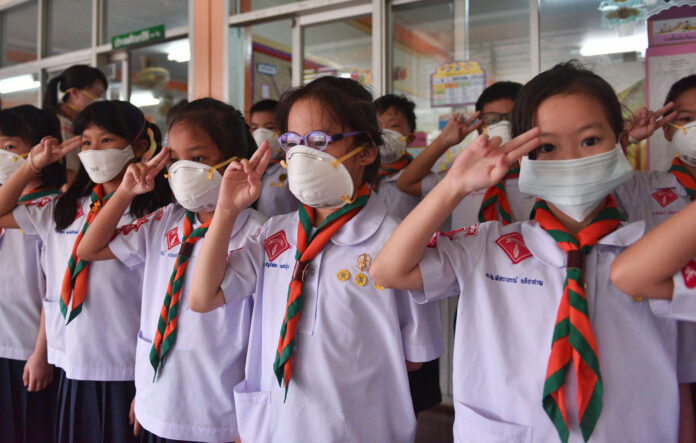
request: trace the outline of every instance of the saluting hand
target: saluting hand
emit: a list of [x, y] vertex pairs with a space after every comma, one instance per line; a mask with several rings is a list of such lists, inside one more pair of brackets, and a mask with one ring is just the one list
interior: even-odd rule
[[157, 175], [164, 167], [170, 159], [170, 152], [168, 148], [164, 147], [159, 153], [146, 162], [138, 162], [130, 164], [127, 169], [123, 179], [119, 187], [133, 196], [146, 193], [152, 191], [155, 185], [154, 180]]
[[627, 131], [629, 136], [638, 141], [641, 141], [649, 137], [658, 129], [675, 120], [677, 116], [677, 112], [673, 110], [674, 102], [669, 102], [664, 106], [653, 112], [644, 107], [636, 111], [626, 122], [623, 129]]
[[217, 204], [217, 209], [231, 209], [239, 212], [249, 206], [258, 198], [261, 188], [261, 179], [266, 170], [270, 160], [271, 152], [268, 142], [264, 141], [258, 149], [249, 160], [245, 159], [231, 162], [226, 169], [223, 178]]
[[498, 183], [505, 175], [510, 167], [526, 154], [540, 145], [539, 135], [541, 131], [537, 128], [533, 128], [508, 142], [504, 146], [500, 146], [501, 138], [497, 137], [489, 138], [487, 134], [480, 135], [456, 157], [445, 179], [449, 181], [455, 190], [464, 195], [480, 189], [485, 189]]
[[75, 136], [61, 143], [54, 137], [45, 137], [35, 146], [31, 150], [27, 160], [33, 168], [39, 170], [64, 157], [69, 152], [81, 146], [81, 136]]

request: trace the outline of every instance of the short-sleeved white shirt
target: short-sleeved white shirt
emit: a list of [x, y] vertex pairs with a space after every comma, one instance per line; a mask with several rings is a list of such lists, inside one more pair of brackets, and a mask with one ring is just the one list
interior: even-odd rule
[[289, 190], [289, 184], [287, 178], [287, 171], [278, 163], [269, 165], [262, 178], [261, 191], [257, 203], [257, 210], [267, 217], [293, 212], [297, 210], [299, 206], [299, 202]]
[[420, 198], [403, 192], [397, 187], [396, 182], [398, 178], [403, 172], [403, 170], [393, 175], [385, 177], [380, 180], [377, 193], [383, 200], [391, 214], [400, 219], [404, 219], [420, 201]]
[[[428, 248], [419, 266], [424, 282], [424, 292], [415, 294], [420, 303], [459, 294], [453, 365], [455, 416], [454, 441], [502, 441], [539, 442], [558, 441], [558, 434], [542, 406], [543, 388], [555, 321], [566, 275], [566, 255], [549, 235], [534, 220], [504, 226], [492, 221], [438, 239], [436, 248]], [[592, 441], [605, 442], [623, 441], [638, 442], [677, 441], [679, 416], [679, 383], [692, 382], [696, 376], [696, 360], [694, 354], [694, 324], [654, 315], [665, 307], [661, 302], [637, 302], [614, 287], [609, 278], [610, 263], [620, 252], [644, 234], [643, 222], [623, 226], [601, 239], [586, 258], [585, 273], [590, 318], [597, 343], [604, 390], [602, 413], [592, 435]], [[582, 441], [577, 419], [576, 378], [571, 367], [567, 380], [565, 402], [570, 420], [570, 442]]]
[[[203, 239], [196, 242], [188, 261], [180, 298], [177, 322], [177, 336], [174, 346], [169, 350], [154, 382], [154, 372], [149, 357], [168, 285], [184, 233], [185, 210], [179, 204], [171, 204], [129, 225], [121, 227], [109, 246], [114, 255], [132, 269], [144, 268], [146, 277], [143, 288], [141, 319], [136, 358], [136, 387], [135, 414], [142, 426], [154, 434], [166, 439], [204, 441], [232, 441], [238, 437], [232, 388], [244, 378], [244, 368], [252, 306], [251, 297], [225, 305], [208, 313], [198, 313], [189, 309], [187, 297], [194, 271], [197, 253], [203, 243]], [[248, 208], [238, 216], [229, 244], [230, 251], [240, 247], [247, 237], [257, 234], [265, 219], [260, 213]], [[201, 225], [196, 216], [193, 230]]]
[[39, 328], [42, 299], [45, 289], [45, 279], [41, 265], [41, 239], [37, 236], [26, 235], [20, 229], [0, 229], [0, 261], [2, 269], [0, 276], [0, 357], [18, 360], [27, 360], [33, 352]]
[[[76, 380], [120, 381], [133, 380], [137, 332], [140, 318], [140, 298], [142, 290], [142, 270], [130, 270], [116, 259], [89, 263], [87, 292], [81, 313], [66, 326], [66, 320], [60, 312], [59, 303], [62, 282], [75, 241], [84, 224], [90, 209], [90, 197], [86, 196], [78, 199], [78, 211], [75, 220], [64, 230], [56, 231], [53, 215], [57, 198], [43, 199], [35, 204], [19, 205], [13, 212], [16, 222], [25, 233], [39, 236], [44, 244], [45, 256], [46, 292], [44, 302], [48, 351], [48, 361], [64, 369], [68, 378]], [[126, 224], [132, 222], [132, 217], [126, 212], [118, 224]]]
[[221, 286], [228, 302], [254, 294], [254, 307], [245, 380], [234, 389], [241, 439], [254, 442], [357, 441], [393, 442], [412, 441], [415, 435], [415, 419], [409, 389], [405, 360], [424, 362], [437, 358], [443, 350], [438, 307], [434, 305], [417, 306], [404, 291], [376, 288], [366, 269], [398, 224], [381, 200], [372, 196], [364, 208], [341, 228], [310, 263], [303, 286], [303, 300], [292, 364], [292, 376], [285, 401], [285, 388], [279, 386], [273, 367], [289, 286], [295, 263], [298, 213], [271, 218], [264, 226], [260, 234], [229, 255], [227, 272]]

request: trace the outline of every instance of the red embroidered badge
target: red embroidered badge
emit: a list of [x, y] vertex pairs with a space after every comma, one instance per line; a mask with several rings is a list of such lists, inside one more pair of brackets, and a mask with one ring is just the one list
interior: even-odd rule
[[166, 233], [166, 237], [168, 248], [168, 250], [170, 250], [175, 246], [180, 244], [180, 242], [178, 234], [178, 227], [175, 227]]
[[671, 203], [678, 199], [678, 195], [674, 191], [670, 189], [660, 189], [653, 193], [652, 196], [658, 203], [662, 207], [666, 207]]
[[83, 216], [84, 214], [84, 212], [81, 204], [78, 202], [76, 206], [76, 209], [75, 216], [74, 220], [76, 220]]
[[447, 232], [436, 232], [429, 241], [427, 247], [431, 248], [435, 248], [437, 245], [437, 238], [440, 236], [444, 236], [451, 239], [455, 234], [461, 233], [466, 236], [473, 236], [477, 233], [479, 225], [477, 224], [474, 225], [462, 227], [458, 229]]
[[692, 289], [696, 287], [696, 261], [692, 260], [681, 270], [684, 281], [686, 287]]
[[509, 257], [513, 264], [516, 264], [533, 255], [526, 246], [520, 233], [514, 232], [502, 236], [495, 241], [498, 245], [505, 253]]
[[265, 239], [265, 250], [269, 261], [273, 261], [285, 251], [289, 249], [290, 245], [287, 239], [284, 231], [280, 231]]

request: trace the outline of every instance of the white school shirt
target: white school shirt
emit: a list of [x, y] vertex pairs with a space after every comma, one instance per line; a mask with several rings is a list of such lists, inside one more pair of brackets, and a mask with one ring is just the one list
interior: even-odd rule
[[42, 298], [45, 290], [45, 279], [41, 265], [41, 239], [37, 236], [26, 235], [20, 229], [0, 229], [0, 266], [2, 270], [0, 274], [0, 358], [19, 360], [27, 360], [34, 351], [40, 323]]
[[299, 202], [289, 190], [287, 175], [287, 170], [278, 163], [269, 165], [262, 178], [261, 189], [259, 197], [257, 201], [257, 210], [267, 217], [293, 212], [297, 210], [299, 206]]
[[666, 171], [656, 171], [650, 172], [634, 171], [632, 179], [623, 184], [613, 192], [619, 206], [626, 215], [629, 222], [633, 221], [644, 220], [648, 231], [688, 205], [691, 201], [686, 190], [677, 180], [675, 176]]
[[[454, 230], [464, 227], [471, 226], [479, 223], [479, 218], [478, 216], [483, 199], [487, 189], [482, 189], [470, 193], [456, 206], [451, 215], [451, 228]], [[504, 184], [511, 212], [513, 222], [528, 220], [535, 201], [535, 197], [531, 195], [520, 192], [517, 178], [506, 179]], [[446, 172], [440, 173], [430, 173], [421, 183], [423, 197], [429, 192], [443, 179]]]
[[[177, 334], [174, 346], [169, 350], [154, 382], [154, 371], [149, 358], [166, 291], [183, 238], [185, 209], [177, 204], [171, 204], [121, 229], [108, 246], [115, 256], [132, 269], [144, 267], [146, 277], [143, 289], [141, 319], [136, 358], [136, 382], [135, 414], [141, 425], [155, 435], [167, 439], [201, 441], [234, 441], [238, 436], [232, 391], [234, 386], [244, 378], [244, 367], [252, 305], [250, 297], [228, 304], [207, 313], [198, 313], [189, 309], [187, 296], [193, 275], [197, 253], [204, 241], [200, 238], [195, 244], [185, 272], [177, 319]], [[259, 213], [248, 208], [238, 215], [229, 244], [229, 251], [240, 247], [246, 238], [257, 233], [266, 219]], [[202, 225], [196, 216], [193, 230]]]
[[292, 374], [285, 402], [285, 388], [279, 386], [273, 366], [295, 261], [298, 213], [270, 218], [258, 236], [248, 239], [243, 248], [229, 254], [227, 271], [221, 287], [228, 302], [254, 294], [254, 307], [245, 380], [235, 387], [235, 399], [241, 440], [253, 442], [327, 442], [340, 441], [363, 442], [409, 442], [415, 438], [415, 418], [411, 400], [405, 361], [425, 362], [437, 358], [443, 350], [438, 307], [434, 304], [420, 307], [410, 299], [407, 292], [377, 288], [366, 269], [398, 224], [380, 198], [370, 197], [365, 207], [339, 230], [307, 267], [303, 291], [304, 295], [292, 363]]
[[[131, 271], [117, 260], [96, 261], [89, 264], [88, 288], [81, 313], [66, 326], [66, 319], [62, 315], [59, 305], [62, 282], [75, 241], [85, 222], [90, 209], [90, 196], [78, 199], [78, 211], [75, 220], [64, 230], [56, 231], [53, 216], [57, 198], [52, 198], [43, 205], [19, 205], [12, 213], [18, 225], [25, 233], [40, 236], [45, 248], [46, 293], [44, 303], [49, 363], [55, 364], [65, 370], [67, 378], [75, 380], [128, 381], [134, 378], [135, 351], [140, 312], [140, 298], [142, 290], [142, 270]], [[126, 211], [120, 220], [119, 225], [130, 223], [132, 218]]]
[[[455, 406], [454, 438], [456, 442], [545, 442], [560, 441], [557, 432], [542, 406], [543, 388], [555, 321], [566, 275], [566, 255], [549, 234], [533, 220], [504, 226], [494, 221], [466, 229], [449, 236], [439, 235], [436, 248], [427, 248], [420, 265], [425, 291], [414, 294], [419, 302], [432, 301], [459, 294], [453, 363], [453, 394]], [[678, 437], [679, 407], [678, 383], [692, 382], [696, 376], [694, 324], [656, 316], [660, 303], [638, 302], [618, 290], [609, 280], [609, 264], [622, 250], [643, 235], [643, 222], [623, 226], [601, 239], [586, 258], [585, 273], [590, 319], [597, 342], [603, 389], [603, 410], [590, 440], [597, 442], [676, 442]], [[565, 400], [570, 424], [570, 442], [583, 442], [578, 425], [576, 395], [576, 378], [571, 365], [567, 380]]]
[[403, 172], [403, 170], [391, 176], [386, 176], [380, 180], [376, 194], [382, 198], [387, 207], [389, 212], [400, 219], [404, 219], [413, 209], [420, 202], [420, 198], [403, 192], [397, 187], [396, 182], [398, 178]]

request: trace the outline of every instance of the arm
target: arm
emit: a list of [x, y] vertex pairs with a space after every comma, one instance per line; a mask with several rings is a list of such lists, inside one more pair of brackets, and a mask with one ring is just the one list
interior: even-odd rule
[[479, 116], [479, 112], [477, 112], [467, 120], [463, 120], [459, 114], [455, 114], [447, 123], [441, 134], [414, 159], [397, 179], [397, 187], [403, 192], [420, 197], [422, 195], [421, 182], [426, 175], [428, 174], [435, 163], [449, 148], [459, 143], [471, 132], [477, 129], [481, 126], [482, 122], [480, 121], [473, 125], [471, 123]]
[[685, 266], [696, 254], [696, 224], [692, 222], [696, 216], [696, 201], [662, 223], [620, 254], [611, 264], [610, 277], [615, 286], [623, 292], [631, 296], [664, 299], [671, 299], [674, 287], [673, 276]]
[[657, 130], [674, 120], [677, 116], [677, 111], [672, 111], [674, 104], [673, 102], [669, 102], [664, 106], [653, 112], [644, 107], [638, 110], [625, 121], [623, 134], [620, 138], [622, 146], [625, 149], [630, 143], [630, 139], [639, 142], [649, 137]]
[[470, 192], [489, 187], [499, 182], [512, 164], [516, 162], [524, 155], [539, 145], [539, 130], [535, 128], [512, 140], [503, 147], [499, 146], [500, 138], [495, 137], [489, 141], [487, 134], [481, 135], [465, 150], [456, 158], [447, 175], [402, 222], [377, 256], [370, 270], [371, 277], [382, 286], [398, 289], [414, 290], [423, 288], [423, 281], [418, 264], [422, 258], [427, 244], [433, 234], [459, 202]]
[[163, 148], [158, 154], [146, 163], [134, 163], [129, 166], [118, 188], [93, 220], [77, 248], [77, 255], [84, 260], [93, 261], [107, 260], [116, 258], [108, 246], [122, 216], [135, 196], [141, 194], [152, 191], [154, 187], [154, 178], [162, 170], [169, 160], [169, 152], [167, 148]]
[[34, 392], [42, 390], [48, 386], [53, 380], [53, 366], [47, 362], [47, 341], [45, 331], [45, 313], [42, 307], [38, 333], [34, 351], [27, 361], [24, 368], [23, 375], [23, 383], [29, 392]]
[[230, 163], [224, 173], [217, 204], [216, 210], [197, 257], [191, 285], [188, 294], [188, 303], [191, 310], [198, 312], [207, 312], [225, 304], [224, 295], [220, 287], [226, 271], [229, 240], [238, 215], [258, 198], [261, 188], [261, 179], [270, 160], [270, 148], [265, 140], [261, 146], [254, 154], [250, 160], [243, 159], [239, 162]]

